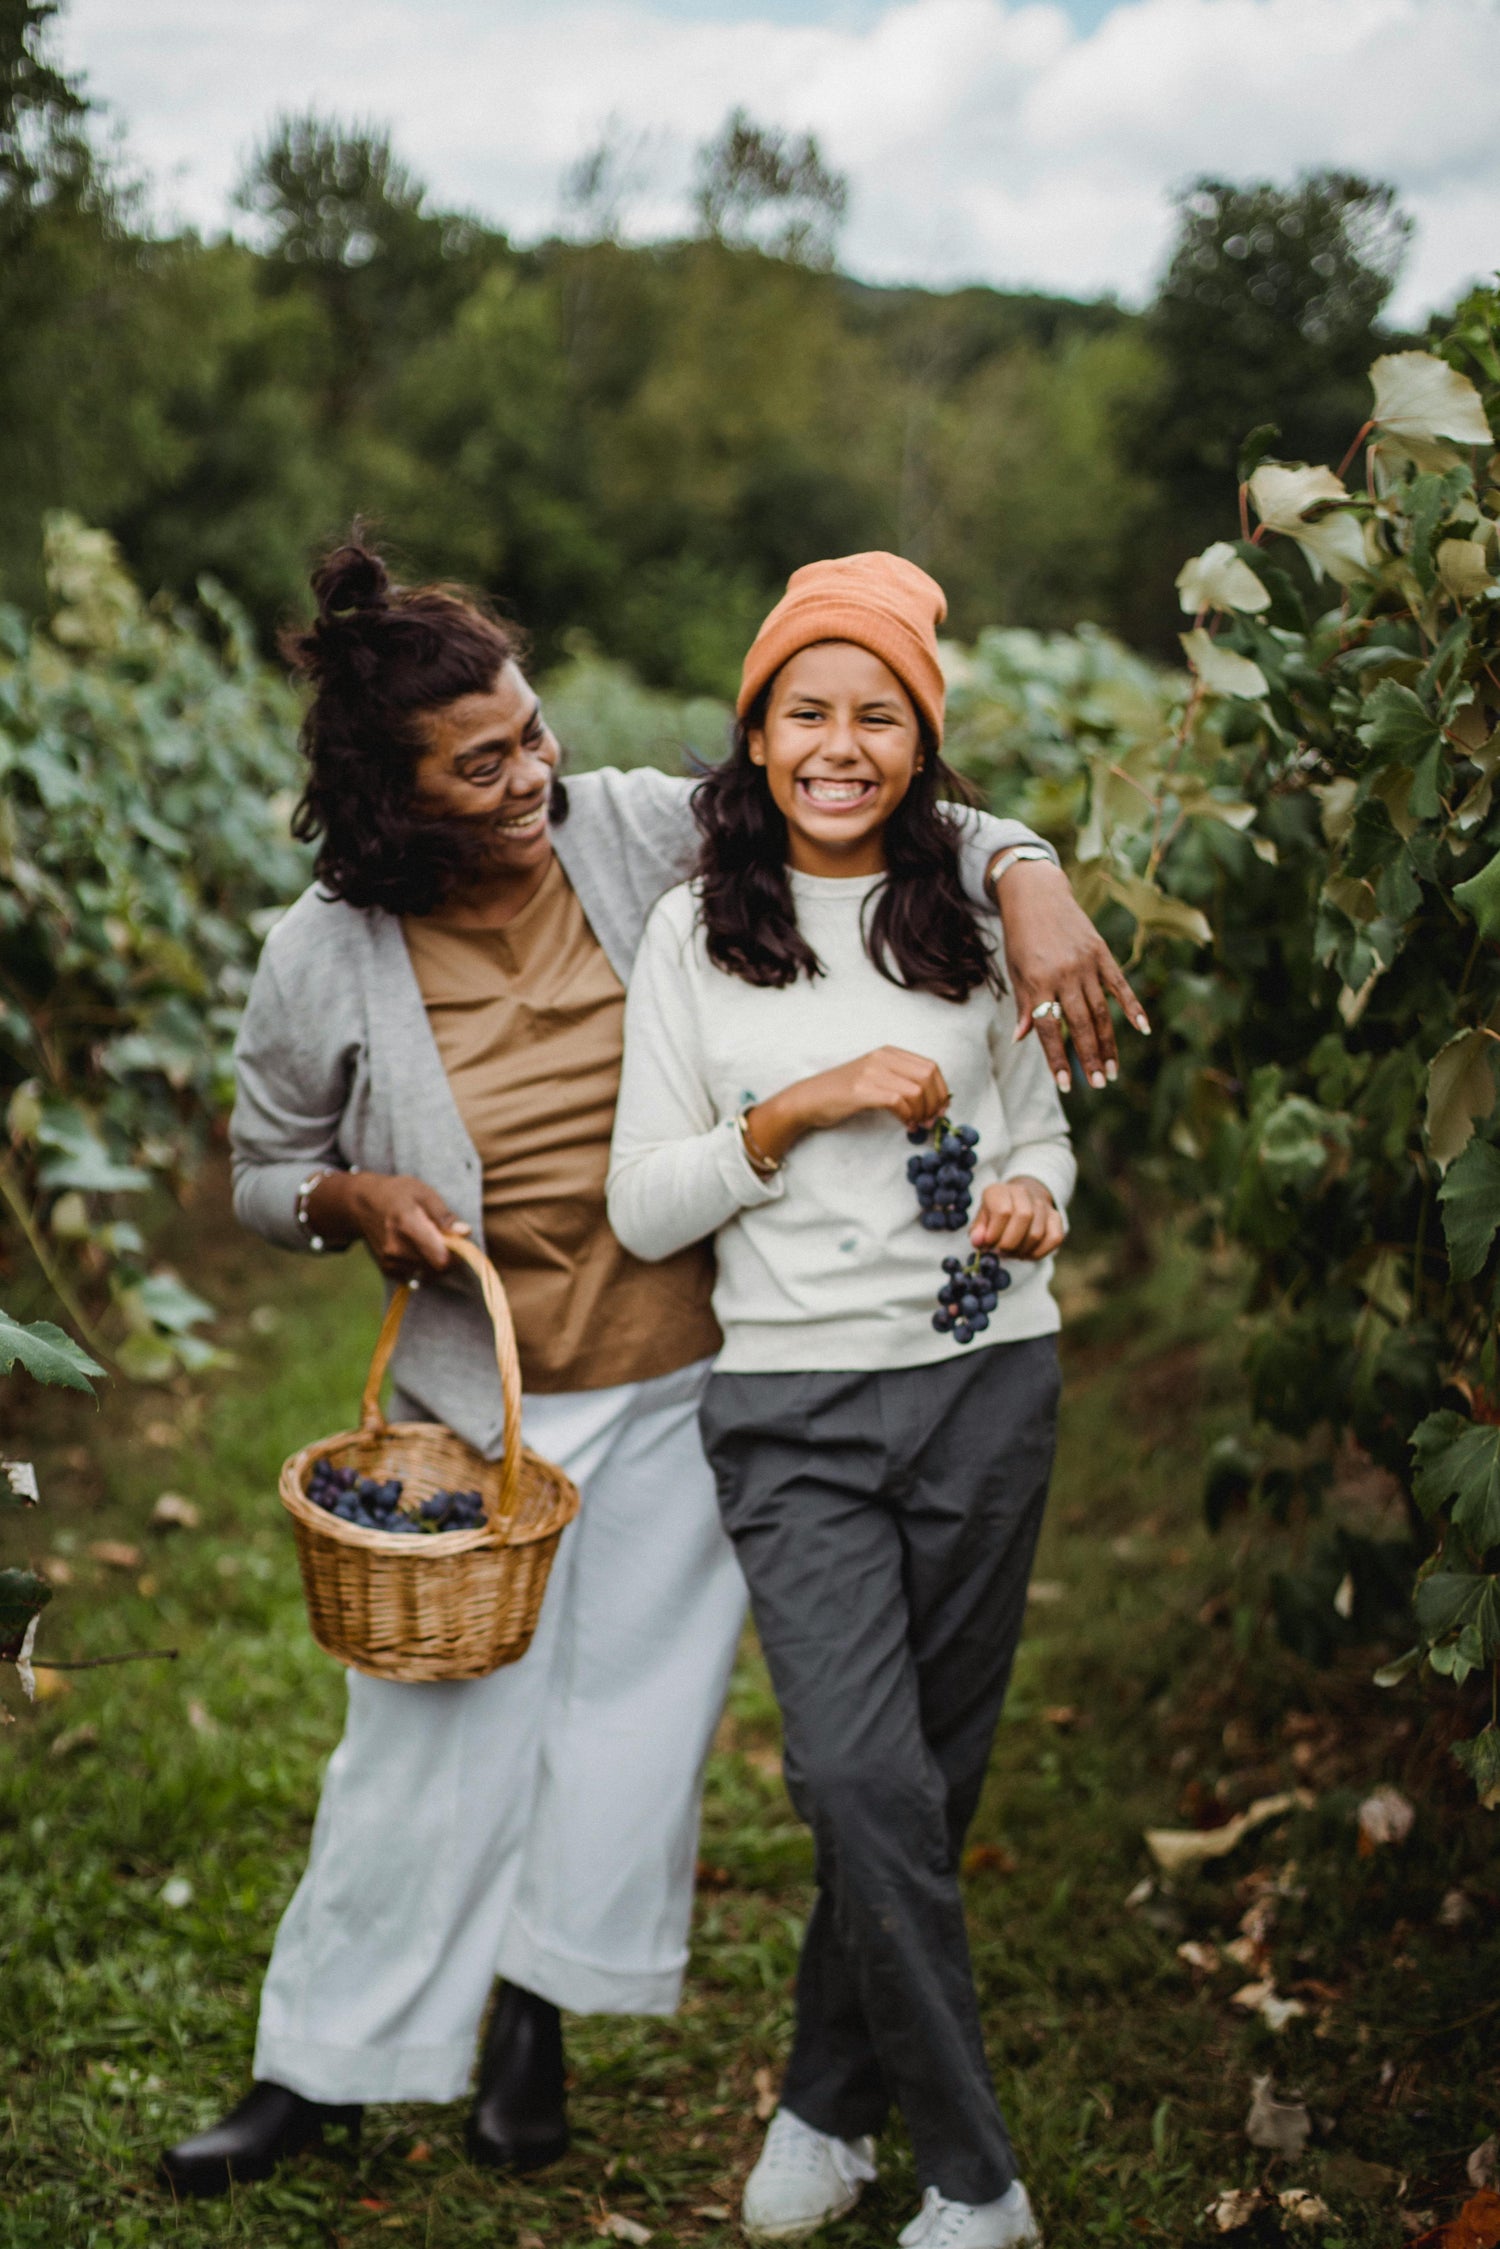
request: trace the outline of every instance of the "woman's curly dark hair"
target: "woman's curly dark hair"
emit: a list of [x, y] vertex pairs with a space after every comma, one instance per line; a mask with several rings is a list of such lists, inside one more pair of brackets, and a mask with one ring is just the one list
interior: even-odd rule
[[[465, 695], [488, 692], [504, 665], [525, 653], [520, 636], [464, 588], [442, 584], [400, 586], [356, 523], [348, 539], [325, 557], [311, 578], [318, 611], [312, 626], [284, 633], [281, 653], [313, 691], [300, 736], [310, 772], [291, 824], [298, 839], [319, 843], [314, 872], [325, 891], [353, 905], [419, 915], [432, 912], [456, 889], [484, 876], [488, 839], [472, 821], [422, 812], [416, 801], [415, 770], [427, 746], [422, 717]], [[566, 809], [560, 786], [554, 785], [553, 818]]]
[[[787, 871], [787, 824], [771, 794], [765, 771], [750, 759], [749, 733], [763, 726], [773, 679], [736, 726], [730, 755], [698, 784], [692, 803], [701, 834], [697, 872], [708, 955], [716, 966], [756, 986], [782, 987], [824, 971], [798, 926]], [[922, 763], [883, 832], [887, 872], [876, 890], [865, 936], [868, 954], [880, 973], [899, 985], [961, 1003], [976, 988], [1004, 990], [999, 964], [962, 890], [957, 826], [941, 807], [947, 802], [975, 805], [978, 793], [943, 761], [931, 731], [919, 715]]]

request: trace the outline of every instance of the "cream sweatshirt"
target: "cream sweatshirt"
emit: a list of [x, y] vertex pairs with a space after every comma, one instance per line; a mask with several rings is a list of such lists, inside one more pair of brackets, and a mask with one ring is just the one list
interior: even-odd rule
[[608, 1179], [608, 1219], [623, 1246], [644, 1259], [661, 1259], [701, 1237], [715, 1235], [718, 1275], [713, 1304], [726, 1340], [717, 1365], [733, 1372], [866, 1371], [925, 1364], [971, 1349], [1056, 1331], [1060, 1318], [1049, 1286], [1052, 1261], [1007, 1264], [1011, 1278], [985, 1333], [965, 1348], [931, 1327], [945, 1254], [968, 1255], [968, 1233], [923, 1230], [905, 1164], [913, 1151], [897, 1118], [877, 1111], [802, 1138], [773, 1178], [761, 1180], [746, 1159], [736, 1121], [740, 1111], [791, 1084], [890, 1044], [936, 1061], [950, 1090], [951, 1121], [978, 1129], [974, 1208], [986, 1184], [1027, 1174], [1041, 1181], [1064, 1212], [1077, 1173], [1057, 1090], [1036, 1037], [1014, 1043], [1015, 1002], [979, 990], [959, 1004], [899, 987], [878, 972], [865, 949], [861, 914], [879, 878], [824, 879], [790, 874], [798, 923], [826, 973], [781, 989], [757, 988], [709, 963], [691, 885], [671, 890], [652, 911], [628, 989], [623, 1073]]

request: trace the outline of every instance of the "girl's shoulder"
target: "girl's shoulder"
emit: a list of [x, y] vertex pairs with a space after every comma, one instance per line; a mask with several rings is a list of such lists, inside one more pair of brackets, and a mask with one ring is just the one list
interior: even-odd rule
[[700, 885], [695, 879], [677, 884], [663, 893], [648, 916], [643, 944], [654, 953], [670, 954], [681, 960], [701, 950]]

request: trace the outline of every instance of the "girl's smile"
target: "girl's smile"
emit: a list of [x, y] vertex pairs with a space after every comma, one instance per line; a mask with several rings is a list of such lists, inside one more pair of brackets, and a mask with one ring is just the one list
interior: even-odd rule
[[885, 867], [884, 828], [907, 792], [922, 755], [922, 737], [913, 702], [898, 676], [879, 656], [851, 642], [828, 641], [813, 644], [790, 657], [773, 680], [763, 725], [749, 730], [749, 757], [765, 769], [770, 795], [787, 823], [787, 862], [797, 871], [815, 876], [853, 878], [880, 872]]

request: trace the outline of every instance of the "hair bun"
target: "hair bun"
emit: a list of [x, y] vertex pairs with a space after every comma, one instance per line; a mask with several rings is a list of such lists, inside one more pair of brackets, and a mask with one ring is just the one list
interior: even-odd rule
[[311, 585], [318, 604], [319, 624], [338, 623], [358, 614], [385, 611], [391, 606], [393, 584], [385, 563], [377, 552], [365, 545], [357, 533], [326, 557], [314, 575]]

